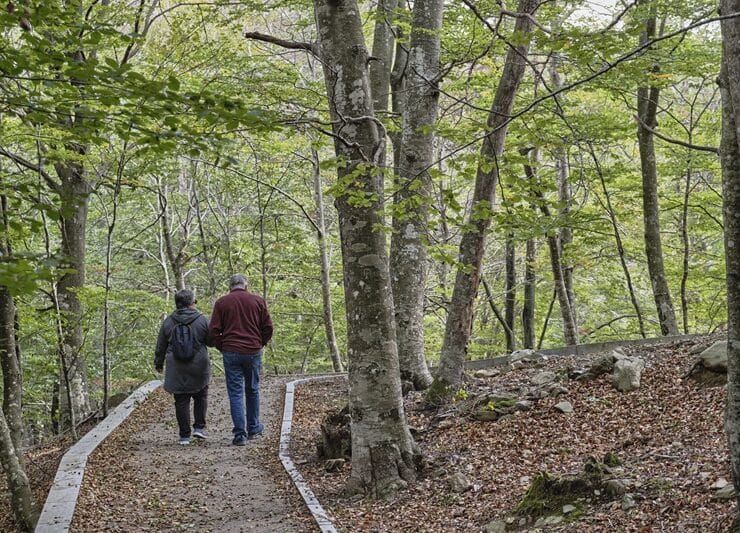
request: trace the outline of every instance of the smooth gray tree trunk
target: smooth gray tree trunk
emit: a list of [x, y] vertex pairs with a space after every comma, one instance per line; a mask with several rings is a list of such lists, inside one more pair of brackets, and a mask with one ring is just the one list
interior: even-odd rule
[[380, 189], [376, 174], [385, 140], [374, 114], [367, 69], [368, 53], [365, 45], [359, 8], [355, 0], [314, 0], [319, 46], [332, 121], [336, 156], [345, 163], [337, 168], [339, 190], [334, 201], [339, 215], [347, 322], [347, 346], [349, 365], [352, 467], [348, 490], [376, 497], [388, 497], [415, 479], [419, 461], [419, 452], [410, 434], [403, 405], [393, 313], [393, 303], [384, 234], [377, 227], [382, 223]]
[[524, 292], [522, 314], [523, 346], [527, 349], [533, 349], [535, 346], [535, 324], [536, 272], [535, 268], [536, 252], [536, 243], [534, 239], [528, 239], [526, 243], [526, 259], [524, 279]]
[[[723, 207], [725, 252], [727, 276], [728, 336], [728, 374], [725, 428], [728, 439], [731, 465], [737, 502], [740, 506], [740, 18], [736, 17], [721, 21], [723, 43], [720, 88], [722, 100], [722, 135], [720, 153], [723, 178]], [[740, 0], [720, 0], [720, 16], [740, 12]], [[737, 515], [732, 530], [737, 531], [740, 527], [740, 515]]]
[[433, 164], [434, 135], [433, 131], [438, 115], [440, 36], [444, 4], [442, 0], [429, 0], [415, 3], [413, 10], [410, 49], [406, 69], [406, 98], [402, 123], [401, 152], [397, 170], [398, 174], [390, 254], [390, 268], [395, 307], [395, 318], [401, 374], [402, 379], [411, 382], [416, 390], [426, 390], [433, 380], [426, 364], [424, 346], [424, 308], [427, 271], [428, 211], [433, 193], [429, 171]]
[[[82, 321], [83, 307], [76, 292], [85, 285], [86, 227], [91, 186], [86, 178], [83, 164], [75, 161], [65, 161], [54, 165], [60, 180], [59, 194], [61, 203], [61, 252], [69, 263], [70, 269], [59, 281], [57, 287], [58, 308], [61, 315], [61, 338], [59, 343], [60, 359], [63, 367], [61, 381], [70, 391], [60, 391], [60, 430], [66, 429], [77, 420], [89, 412], [90, 406], [85, 363], [82, 351], [83, 342]], [[81, 157], [85, 157], [86, 149], [82, 146], [71, 147]]]
[[[662, 335], [678, 335], [679, 331], [676, 320], [675, 313], [665, 273], [660, 230], [660, 209], [658, 195], [658, 181], [653, 131], [657, 124], [656, 118], [659, 95], [659, 88], [651, 86], [638, 87], [637, 101], [639, 122], [638, 127], [638, 142], [642, 174], [644, 235], [648, 269]], [[653, 14], [646, 22], [645, 31], [641, 34], [640, 43], [644, 44], [656, 36], [656, 19]], [[642, 0], [641, 4], [647, 4], [651, 0]]]
[[331, 298], [330, 265], [327, 243], [323, 193], [323, 186], [321, 178], [319, 157], [316, 150], [312, 150], [314, 198], [316, 207], [316, 224], [318, 228], [318, 240], [320, 260], [321, 282], [323, 309], [323, 316], [326, 344], [329, 351], [333, 366], [334, 372], [342, 372], [344, 369], [334, 327], [333, 314], [333, 308]]
[[38, 519], [38, 510], [35, 504], [29, 481], [19, 457], [21, 452], [14, 445], [4, 414], [0, 411], [0, 463], [5, 474], [10, 495], [12, 511], [17, 523], [23, 531], [33, 531]]
[[[490, 224], [490, 217], [486, 213], [492, 209], [495, 199], [495, 192], [499, 174], [498, 159], [503, 152], [509, 117], [512, 111], [515, 97], [526, 68], [530, 34], [534, 23], [529, 17], [521, 16], [516, 19], [515, 32], [518, 36], [517, 45], [508, 50], [502, 73], [487, 120], [487, 134], [483, 141], [480, 153], [480, 162], [477, 170], [473, 198], [473, 208], [461, 240], [458, 259], [461, 266], [457, 273], [442, 346], [439, 368], [427, 399], [434, 402], [447, 398], [461, 385], [472, 326], [473, 309], [480, 282], [482, 260], [485, 247], [485, 234]], [[517, 9], [519, 13], [533, 14], [540, 3], [536, 0], [520, 0]]]
[[516, 249], [513, 234], [508, 234], [505, 247], [505, 303], [504, 314], [506, 325], [506, 335], [507, 351], [511, 352], [517, 349], [515, 330], [516, 289]]

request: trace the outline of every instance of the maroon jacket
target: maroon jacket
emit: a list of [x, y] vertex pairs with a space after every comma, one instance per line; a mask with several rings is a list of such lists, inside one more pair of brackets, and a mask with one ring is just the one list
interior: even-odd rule
[[218, 299], [214, 305], [208, 329], [209, 343], [222, 351], [253, 354], [261, 350], [271, 339], [273, 332], [273, 324], [265, 301], [260, 296], [247, 292], [242, 288], [231, 289], [230, 293]]

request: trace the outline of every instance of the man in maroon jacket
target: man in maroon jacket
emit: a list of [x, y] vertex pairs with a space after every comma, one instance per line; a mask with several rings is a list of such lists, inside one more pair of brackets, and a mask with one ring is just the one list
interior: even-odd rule
[[215, 302], [209, 325], [209, 342], [222, 352], [234, 434], [232, 444], [243, 447], [247, 441], [262, 435], [263, 427], [259, 419], [259, 382], [262, 350], [272, 337], [273, 325], [264, 298], [246, 291], [246, 280], [243, 275], [235, 274], [229, 280], [230, 292]]

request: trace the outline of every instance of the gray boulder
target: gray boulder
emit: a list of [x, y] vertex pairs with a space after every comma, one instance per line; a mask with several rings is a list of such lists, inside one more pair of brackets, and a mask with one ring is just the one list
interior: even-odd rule
[[531, 379], [531, 383], [537, 386], [540, 386], [548, 384], [556, 380], [556, 373], [548, 371], [543, 371], [538, 373]]
[[571, 403], [567, 401], [561, 401], [554, 405], [554, 409], [558, 410], [564, 414], [570, 414], [574, 412], [574, 411], [573, 407]]
[[621, 392], [628, 392], [638, 389], [640, 385], [641, 374], [645, 367], [645, 363], [643, 359], [636, 357], [622, 357], [615, 362], [612, 374], [612, 384]]
[[456, 493], [461, 493], [466, 491], [473, 487], [472, 485], [464, 474], [457, 472], [452, 475], [448, 480], [448, 483], [451, 490]]
[[718, 341], [705, 350], [700, 355], [700, 359], [703, 366], [708, 369], [717, 372], [727, 372], [727, 341]]

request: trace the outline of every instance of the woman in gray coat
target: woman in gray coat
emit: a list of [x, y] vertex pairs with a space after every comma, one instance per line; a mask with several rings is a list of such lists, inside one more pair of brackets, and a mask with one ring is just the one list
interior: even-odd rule
[[164, 320], [159, 331], [155, 352], [154, 365], [158, 373], [165, 369], [164, 390], [174, 395], [175, 403], [175, 413], [179, 428], [180, 444], [189, 444], [191, 435], [190, 418], [190, 406], [192, 397], [194, 420], [192, 436], [201, 439], [205, 439], [208, 386], [211, 375], [211, 366], [206, 343], [208, 327], [208, 319], [195, 308], [195, 299], [192, 291], [186, 289], [178, 291], [175, 295], [176, 310]]

